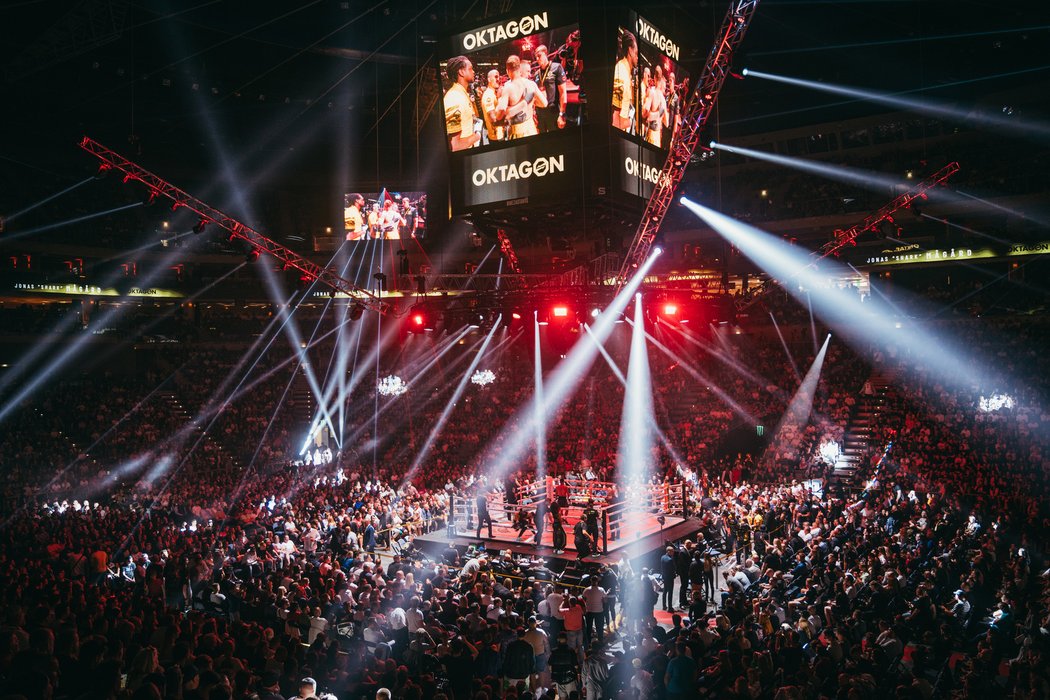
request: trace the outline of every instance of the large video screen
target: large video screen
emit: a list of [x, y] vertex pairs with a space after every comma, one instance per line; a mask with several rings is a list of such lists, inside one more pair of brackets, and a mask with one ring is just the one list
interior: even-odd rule
[[379, 193], [347, 193], [344, 198], [344, 229], [346, 240], [351, 241], [383, 239], [394, 240], [413, 238], [424, 238], [426, 230], [426, 214], [427, 198], [424, 192], [399, 192], [384, 190]]
[[544, 11], [457, 35], [448, 50], [461, 52], [443, 58], [440, 63], [446, 142], [452, 152], [498, 145], [578, 126], [586, 121], [585, 103], [581, 98], [584, 75], [581, 54], [581, 33], [577, 22], [553, 27], [554, 12]]
[[690, 89], [690, 78], [680, 64], [681, 46], [645, 19], [632, 12], [629, 17], [632, 28], [619, 27], [617, 35], [617, 52], [613, 75], [611, 98], [611, 125], [635, 138], [665, 151], [668, 147], [681, 122], [681, 112]]
[[450, 204], [454, 214], [524, 204], [535, 196], [556, 197], [580, 187], [582, 168], [581, 127], [587, 120], [583, 47], [576, 2], [517, 12], [512, 16], [445, 37], [439, 47], [444, 137], [449, 151]]

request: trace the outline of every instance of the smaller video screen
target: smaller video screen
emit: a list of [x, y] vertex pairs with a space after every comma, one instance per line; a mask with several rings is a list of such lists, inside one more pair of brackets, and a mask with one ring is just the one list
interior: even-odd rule
[[344, 228], [346, 240], [350, 241], [383, 239], [388, 240], [396, 240], [425, 237], [427, 196], [424, 192], [400, 192], [384, 190], [378, 193], [347, 193], [344, 198]]

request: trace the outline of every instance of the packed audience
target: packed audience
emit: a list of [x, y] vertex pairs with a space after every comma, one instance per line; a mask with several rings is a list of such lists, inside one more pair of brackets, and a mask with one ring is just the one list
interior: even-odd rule
[[[976, 351], [1000, 360], [972, 395], [940, 386], [907, 358], [832, 344], [806, 420], [780, 421], [815, 353], [808, 338], [785, 349], [774, 334], [666, 338], [676, 357], [650, 350], [656, 417], [668, 441], [654, 449], [654, 478], [688, 478], [699, 531], [658, 558], [588, 566], [591, 575], [579, 586], [563, 583], [541, 563], [455, 547], [427, 558], [411, 545], [414, 535], [445, 530], [452, 494], [467, 495], [484, 447], [521, 424], [516, 410], [532, 396], [528, 353], [505, 352], [496, 384], [470, 391], [405, 481], [450, 395], [447, 377], [419, 378], [420, 399], [376, 397], [363, 383], [347, 411], [348, 441], [330, 465], [288, 467], [298, 457], [297, 408], [285, 395], [294, 367], [277, 347], [262, 353], [250, 380], [265, 376], [244, 397], [229, 399], [245, 348], [213, 346], [158, 355], [137, 380], [103, 376], [49, 388], [24, 404], [5, 425], [1, 456], [7, 480], [0, 542], [5, 594], [0, 691], [11, 697], [269, 698], [331, 694], [338, 698], [563, 698], [1045, 697], [1050, 689], [1043, 659], [1050, 614], [1043, 541], [1050, 519], [1047, 485], [1044, 347], [1048, 324], [1028, 317], [962, 326]], [[547, 462], [555, 474], [590, 468], [598, 478], [616, 479], [616, 443], [624, 388], [600, 362], [550, 425]], [[898, 379], [882, 391], [878, 424], [853, 492], [825, 489], [831, 468], [815, 455], [819, 441], [842, 438], [874, 372]], [[738, 453], [725, 437], [762, 420], [770, 439]], [[377, 404], [380, 440], [371, 434]], [[534, 466], [527, 457], [518, 466], [526, 476]], [[427, 355], [402, 358], [406, 369]], [[451, 377], [463, 369], [448, 359]]]

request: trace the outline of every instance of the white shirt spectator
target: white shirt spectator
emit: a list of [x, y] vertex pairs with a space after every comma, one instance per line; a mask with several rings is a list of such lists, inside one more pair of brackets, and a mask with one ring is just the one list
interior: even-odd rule
[[318, 636], [326, 632], [329, 624], [327, 619], [316, 615], [311, 617], [310, 622], [310, 628], [308, 634], [308, 643], [312, 644]]
[[564, 599], [564, 597], [560, 592], [554, 591], [547, 596], [546, 601], [550, 612], [550, 616], [555, 619], [563, 621], [565, 616], [559, 611]]
[[407, 625], [407, 618], [404, 609], [400, 607], [395, 607], [389, 614], [387, 620], [392, 630], [399, 630], [405, 628]]
[[589, 613], [601, 613], [604, 609], [604, 602], [606, 595], [606, 591], [598, 586], [590, 586], [584, 590], [582, 596], [585, 602], [585, 610]]

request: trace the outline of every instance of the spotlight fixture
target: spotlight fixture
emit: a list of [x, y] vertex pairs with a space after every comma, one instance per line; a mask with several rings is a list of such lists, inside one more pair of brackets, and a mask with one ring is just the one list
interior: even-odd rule
[[208, 222], [203, 217], [199, 222], [192, 227], [192, 232], [195, 234], [199, 234], [203, 232]]
[[669, 317], [673, 317], [677, 316], [679, 310], [677, 305], [669, 302], [664, 304], [663, 309], [663, 314]]
[[741, 74], [742, 76], [747, 77], [749, 72], [749, 69], [748, 68], [744, 68], [743, 70], [742, 68]]
[[407, 330], [411, 333], [422, 333], [433, 329], [433, 324], [430, 318], [430, 312], [424, 308], [419, 306], [413, 309], [407, 320], [408, 326]]
[[561, 305], [552, 307], [552, 316], [559, 318], [564, 318], [568, 317], [569, 312], [568, 307]]
[[350, 307], [348, 314], [348, 318], [352, 321], [358, 321], [362, 316], [364, 311], [364, 307], [359, 304], [355, 304]]
[[254, 249], [245, 254], [245, 261], [250, 264], [255, 262], [259, 259], [260, 255], [259, 250]]
[[376, 285], [377, 289], [381, 292], [386, 292], [387, 275], [381, 272], [378, 272], [373, 275], [374, 280], [376, 281]]

